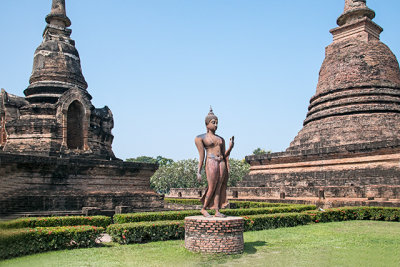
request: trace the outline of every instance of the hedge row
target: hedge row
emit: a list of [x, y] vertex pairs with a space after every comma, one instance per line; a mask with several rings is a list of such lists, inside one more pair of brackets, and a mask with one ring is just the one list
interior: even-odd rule
[[33, 217], [21, 218], [13, 220], [0, 223], [0, 229], [9, 229], [24, 228], [47, 227], [67, 226], [84, 225], [88, 225], [100, 227], [106, 227], [112, 223], [111, 217], [103, 216], [61, 216], [59, 217]]
[[284, 227], [291, 227], [308, 224], [312, 222], [314, 218], [310, 214], [300, 213], [282, 213], [280, 214], [256, 215], [244, 216], [244, 225], [245, 231], [255, 231], [262, 230], [279, 228]]
[[52, 250], [67, 249], [86, 247], [91, 247], [95, 245], [95, 241], [104, 230], [104, 227], [88, 226], [70, 226], [66, 227], [48, 227], [28, 228], [5, 230], [0, 231], [0, 259], [2, 259], [29, 254]]
[[[123, 223], [150, 221], [180, 220], [183, 220], [185, 217], [190, 216], [202, 215], [199, 210], [186, 210], [184, 211], [178, 211], [156, 212], [131, 213], [129, 214], [120, 214], [114, 215], [114, 223], [120, 224]], [[312, 210], [316, 209], [316, 205], [291, 205], [293, 206], [281, 207], [262, 208], [242, 209], [226, 209], [221, 211], [226, 215], [233, 216], [239, 216], [261, 214], [265, 214], [295, 212], [299, 212], [307, 210]], [[210, 211], [210, 214], [214, 214], [214, 211]]]
[[[278, 207], [291, 206], [294, 204], [282, 203], [270, 203], [264, 202], [244, 201], [229, 201], [229, 203], [231, 203], [234, 208], [252, 208], [273, 207]], [[188, 205], [200, 205], [202, 204], [199, 199], [182, 199], [170, 198], [166, 198], [163, 200], [167, 203], [179, 204]]]
[[158, 221], [154, 222], [140, 222], [132, 223], [116, 224], [110, 225], [107, 229], [107, 233], [111, 236], [113, 241], [122, 244], [136, 243], [140, 243], [152, 241], [160, 241], [176, 239], [183, 239], [185, 234], [184, 221]]
[[271, 203], [261, 202], [243, 201], [229, 201], [237, 208], [253, 208], [272, 207], [280, 207], [295, 206], [300, 204], [281, 203]]
[[[350, 207], [344, 208], [329, 209], [325, 211], [307, 211], [298, 213], [263, 214], [243, 216], [245, 231], [253, 231], [271, 229], [283, 227], [291, 227], [313, 223], [352, 220], [373, 220], [400, 221], [400, 208], [363, 207]], [[174, 239], [184, 239], [184, 220], [179, 221], [167, 221], [143, 222], [116, 224], [111, 225], [107, 228], [107, 232], [112, 236], [113, 241], [121, 244], [136, 243]]]
[[400, 221], [400, 208], [373, 207], [346, 207], [342, 208], [337, 208], [329, 209], [325, 211], [321, 212], [320, 211], [316, 212], [308, 211], [305, 213], [312, 216], [313, 221], [318, 222], [331, 222], [335, 221], [356, 220], [375, 220], [396, 221]]

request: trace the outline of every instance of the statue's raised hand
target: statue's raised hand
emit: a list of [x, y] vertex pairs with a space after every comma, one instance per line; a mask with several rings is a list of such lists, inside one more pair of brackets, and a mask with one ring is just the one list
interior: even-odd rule
[[234, 137], [233, 135], [230, 139], [230, 147], [232, 147], [233, 149], [234, 143]]

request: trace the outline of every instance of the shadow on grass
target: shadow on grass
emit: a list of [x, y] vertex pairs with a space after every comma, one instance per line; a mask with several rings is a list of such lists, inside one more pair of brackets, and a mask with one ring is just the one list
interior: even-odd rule
[[251, 254], [255, 254], [257, 252], [257, 248], [255, 247], [261, 247], [266, 245], [267, 243], [264, 241], [257, 241], [255, 242], [245, 242], [244, 247], [244, 253]]

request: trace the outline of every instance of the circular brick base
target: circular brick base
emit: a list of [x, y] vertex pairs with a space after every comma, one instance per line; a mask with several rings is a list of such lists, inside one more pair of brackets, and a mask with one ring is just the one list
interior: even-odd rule
[[244, 221], [242, 217], [237, 217], [215, 218], [217, 217], [206, 218], [202, 216], [185, 217], [185, 248], [194, 252], [235, 254], [243, 253], [244, 245], [243, 237]]

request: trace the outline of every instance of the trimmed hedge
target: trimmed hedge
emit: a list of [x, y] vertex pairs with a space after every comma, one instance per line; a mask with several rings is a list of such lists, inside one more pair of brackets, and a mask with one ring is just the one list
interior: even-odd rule
[[244, 216], [244, 223], [245, 231], [256, 231], [260, 230], [273, 229], [283, 227], [291, 227], [308, 224], [312, 222], [312, 216], [308, 214], [302, 213], [281, 213], [279, 214], [258, 215]]
[[169, 203], [177, 204], [188, 205], [202, 205], [201, 201], [198, 199], [186, 199], [168, 198], [164, 198], [164, 202]]
[[68, 249], [86, 247], [91, 247], [95, 245], [95, 241], [104, 230], [104, 227], [88, 226], [70, 226], [66, 227], [48, 227], [28, 228], [5, 230], [0, 231], [0, 259], [2, 259], [51, 250]]
[[[184, 211], [178, 211], [156, 212], [131, 213], [129, 214], [120, 214], [114, 215], [114, 222], [118, 224], [131, 222], [152, 221], [179, 220], [183, 220], [186, 216], [194, 216], [201, 215], [200, 210], [186, 210]], [[298, 212], [315, 209], [317, 207], [314, 205], [293, 205], [295, 206], [279, 207], [264, 208], [242, 209], [230, 209], [220, 210], [225, 214], [231, 216], [242, 216], [246, 215], [267, 214], [277, 213]], [[209, 214], [214, 214], [212, 210]]]
[[106, 216], [62, 216], [58, 217], [33, 217], [21, 218], [13, 220], [0, 223], [0, 229], [11, 229], [24, 228], [47, 227], [67, 226], [84, 225], [88, 225], [100, 227], [104, 227], [105, 228], [112, 223], [111, 218]]
[[374, 207], [345, 207], [341, 208], [335, 208], [324, 211], [313, 212], [311, 211], [306, 212], [307, 214], [312, 216], [313, 221], [318, 222], [331, 222], [335, 221], [356, 220], [375, 220], [396, 221], [400, 221], [400, 208]]
[[158, 221], [156, 222], [140, 222], [134, 223], [116, 224], [110, 225], [107, 229], [107, 233], [111, 236], [113, 241], [121, 244], [140, 243], [152, 241], [160, 241], [176, 239], [183, 239], [185, 235], [184, 221]]
[[272, 203], [262, 202], [244, 201], [231, 201], [229, 202], [236, 206], [236, 208], [253, 208], [272, 207], [280, 207], [295, 206], [300, 204], [281, 203]]
[[[260, 214], [257, 215], [243, 216], [245, 231], [254, 231], [278, 228], [281, 227], [292, 227], [300, 225], [305, 225], [311, 223], [328, 222], [350, 220], [373, 220], [400, 221], [400, 208], [364, 207], [347, 207], [343, 208], [328, 209], [325, 211], [306, 211], [299, 213]], [[140, 243], [150, 241], [154, 241], [174, 239], [184, 239], [184, 220], [178, 221], [167, 221], [145, 222], [128, 223], [111, 225], [107, 228], [107, 232], [112, 236], [113, 241], [121, 244], [136, 243]]]
[[[230, 201], [228, 202], [234, 205], [231, 205], [236, 207], [234, 208], [253, 208], [272, 207], [277, 207], [292, 206], [295, 204], [281, 203], [269, 203], [265, 202], [245, 201]], [[200, 205], [202, 204], [199, 199], [184, 199], [168, 198], [163, 199], [166, 203], [170, 203], [186, 205]]]

